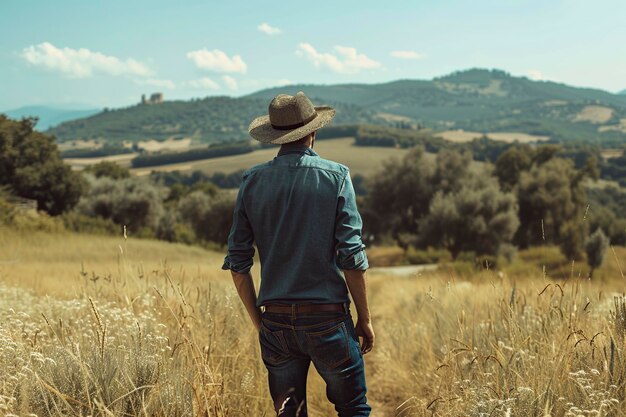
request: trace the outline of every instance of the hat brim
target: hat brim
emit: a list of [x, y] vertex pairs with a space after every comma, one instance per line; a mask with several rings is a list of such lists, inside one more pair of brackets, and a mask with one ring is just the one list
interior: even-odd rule
[[315, 108], [317, 115], [314, 119], [305, 125], [292, 130], [282, 130], [274, 129], [271, 124], [268, 115], [258, 117], [252, 121], [249, 127], [249, 134], [255, 139], [262, 143], [283, 144], [293, 142], [301, 139], [312, 132], [317, 130], [329, 123], [335, 117], [335, 109], [327, 106], [316, 106]]

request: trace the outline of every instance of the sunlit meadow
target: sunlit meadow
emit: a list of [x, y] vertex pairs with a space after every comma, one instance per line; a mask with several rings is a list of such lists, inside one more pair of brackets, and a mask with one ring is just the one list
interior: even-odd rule
[[[54, 233], [20, 233], [0, 230], [0, 374], [0, 415], [75, 416], [269, 416], [273, 414], [255, 332], [247, 319], [226, 272], [220, 270], [222, 254], [201, 249], [146, 240]], [[618, 272], [615, 277], [596, 282], [572, 274], [571, 278], [552, 280], [549, 271], [522, 276], [486, 271], [464, 276], [452, 269], [401, 277], [372, 272], [368, 278], [377, 339], [374, 351], [366, 356], [369, 397], [376, 416], [616, 416], [624, 414], [626, 366], [625, 350], [626, 310], [622, 296], [623, 280]], [[312, 371], [309, 393], [309, 409], [312, 416], [333, 416], [333, 407], [326, 402], [322, 380]], [[604, 263], [618, 265], [623, 251], [606, 258]]]

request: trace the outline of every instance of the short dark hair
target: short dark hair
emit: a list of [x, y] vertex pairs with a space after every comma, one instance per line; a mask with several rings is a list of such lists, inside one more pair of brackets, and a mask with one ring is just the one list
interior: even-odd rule
[[302, 144], [302, 145], [306, 143], [309, 139], [311, 135], [315, 133], [315, 131], [313, 131], [300, 139], [294, 142], [295, 143]]

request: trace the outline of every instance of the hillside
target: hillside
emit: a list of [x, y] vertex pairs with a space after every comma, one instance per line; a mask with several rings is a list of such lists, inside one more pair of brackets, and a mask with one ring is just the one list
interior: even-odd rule
[[212, 143], [247, 138], [247, 125], [256, 116], [267, 112], [267, 102], [278, 93], [294, 93], [301, 90], [306, 92], [315, 103], [333, 105], [339, 110], [335, 123], [368, 123], [421, 125], [438, 130], [458, 130], [481, 132], [518, 132], [550, 138], [557, 141], [578, 140], [616, 146], [626, 141], [626, 96], [588, 88], [579, 88], [548, 81], [534, 81], [524, 77], [516, 77], [499, 70], [472, 69], [429, 80], [400, 80], [382, 84], [296, 85], [263, 90], [241, 98], [216, 97], [187, 101], [170, 101], [157, 105], [138, 105], [127, 108], [105, 111], [91, 117], [64, 123], [50, 130], [61, 142], [82, 139], [98, 139], [116, 143], [126, 140], [135, 142], [148, 139], [190, 138], [196, 143]]
[[38, 130], [45, 130], [64, 122], [77, 119], [88, 117], [99, 112], [97, 109], [77, 109], [61, 108], [45, 106], [27, 106], [16, 109], [0, 112], [5, 114], [9, 117], [15, 119], [20, 119], [24, 117], [36, 117], [39, 119], [36, 126]]
[[381, 117], [392, 115], [406, 118], [406, 122], [420, 122], [429, 127], [444, 130], [452, 128], [485, 132], [517, 131], [542, 136], [549, 136], [557, 140], [595, 140], [617, 141], [626, 139], [626, 97], [599, 90], [573, 87], [553, 82], [530, 80], [524, 77], [514, 77], [502, 71], [494, 70], [472, 69], [429, 80], [400, 80], [383, 84], [352, 84], [321, 86], [317, 85], [299, 85], [263, 90], [249, 96], [267, 99], [280, 92], [293, 93], [299, 90], [306, 91], [310, 96], [358, 105], [374, 112]]
[[[167, 101], [157, 105], [137, 105], [129, 107], [104, 111], [87, 118], [67, 122], [47, 131], [56, 136], [59, 142], [78, 140], [103, 140], [113, 144], [128, 141], [135, 142], [152, 139], [163, 140], [170, 138], [191, 138], [194, 143], [209, 143], [237, 141], [248, 137], [247, 129], [253, 118], [267, 112], [267, 101], [259, 98], [234, 98], [222, 96], [186, 101]], [[338, 110], [337, 122], [341, 123], [358, 122], [371, 122], [374, 118], [372, 113], [350, 104], [332, 103]]]

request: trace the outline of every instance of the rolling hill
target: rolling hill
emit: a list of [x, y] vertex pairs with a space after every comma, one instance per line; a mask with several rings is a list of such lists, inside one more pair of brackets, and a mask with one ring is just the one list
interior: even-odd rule
[[365, 123], [420, 125], [439, 130], [460, 129], [479, 132], [519, 132], [551, 138], [558, 141], [577, 140], [600, 143], [610, 146], [622, 144], [626, 138], [626, 96], [588, 88], [579, 88], [548, 81], [534, 81], [524, 77], [516, 77], [499, 70], [472, 69], [429, 80], [401, 80], [380, 84], [294, 85], [263, 90], [241, 98], [211, 97], [199, 100], [166, 102], [159, 105], [140, 105], [102, 112], [91, 117], [64, 123], [50, 130], [61, 141], [81, 139], [99, 139], [111, 142], [189, 137], [200, 143], [209, 143], [237, 140], [247, 137], [246, 128], [253, 117], [266, 112], [268, 101], [278, 93], [293, 93], [303, 90], [317, 103], [333, 105], [338, 109], [336, 123]]
[[[98, 140], [110, 143], [120, 143], [124, 141], [136, 142], [150, 139], [165, 140], [169, 138], [190, 138], [196, 143], [212, 143], [238, 141], [248, 137], [247, 129], [252, 119], [267, 112], [267, 101], [260, 98], [234, 98], [221, 96], [187, 101], [166, 101], [160, 104], [150, 105], [140, 104], [125, 108], [106, 110], [90, 117], [67, 122], [49, 130], [48, 133], [54, 134], [60, 142], [79, 140]], [[338, 110], [337, 123], [360, 123], [371, 122], [375, 119], [373, 113], [354, 105], [336, 102], [332, 103]]]
[[75, 109], [55, 107], [45, 106], [26, 106], [17, 109], [1, 112], [14, 119], [20, 119], [24, 117], [36, 117], [39, 119], [36, 127], [39, 130], [46, 130], [61, 123], [72, 120], [88, 117], [101, 111], [97, 109]]
[[515, 77], [505, 72], [497, 70], [472, 69], [429, 80], [400, 80], [382, 84], [352, 84], [321, 86], [317, 85], [296, 85], [259, 91], [249, 96], [267, 99], [280, 92], [292, 93], [301, 90], [314, 97], [358, 105], [382, 118], [386, 116], [404, 117], [407, 122], [418, 122], [436, 129], [460, 129], [487, 132], [517, 131], [542, 136], [548, 136], [557, 140], [585, 140], [604, 139], [610, 141], [626, 140], [626, 97], [595, 89], [579, 88], [548, 81], [534, 81], [524, 77]]

